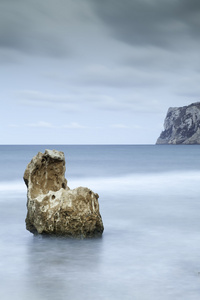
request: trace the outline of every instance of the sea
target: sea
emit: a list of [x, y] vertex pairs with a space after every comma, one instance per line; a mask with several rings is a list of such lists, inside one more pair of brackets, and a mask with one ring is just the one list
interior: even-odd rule
[[[133, 300], [200, 300], [200, 146], [196, 145], [7, 145], [1, 145], [0, 151], [0, 299], [5, 300]], [[104, 232], [101, 238], [87, 239], [47, 238], [32, 235], [25, 227], [26, 207], [26, 187], [23, 181], [23, 174], [32, 157], [46, 149], [55, 149], [64, 152], [66, 161], [66, 177], [68, 181], [68, 186], [72, 189], [79, 186], [87, 186], [99, 195], [100, 211], [104, 225]]]

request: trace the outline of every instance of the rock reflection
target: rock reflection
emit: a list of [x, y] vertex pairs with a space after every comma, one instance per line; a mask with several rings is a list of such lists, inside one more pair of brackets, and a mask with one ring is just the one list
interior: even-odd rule
[[27, 275], [29, 279], [30, 288], [37, 299], [57, 299], [65, 297], [73, 297], [73, 299], [80, 299], [81, 295], [81, 290], [84, 289], [90, 288], [90, 283], [92, 278], [97, 275], [101, 264], [101, 255], [103, 238], [89, 239], [82, 240], [58, 238], [52, 238], [37, 236], [32, 238], [33, 239], [28, 248], [28, 266]]

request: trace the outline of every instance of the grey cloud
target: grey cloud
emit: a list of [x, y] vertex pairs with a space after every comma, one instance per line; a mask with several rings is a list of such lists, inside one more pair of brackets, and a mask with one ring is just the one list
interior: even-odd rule
[[132, 53], [120, 59], [119, 63], [122, 67], [127, 66], [131, 68], [142, 70], [148, 70], [154, 74], [157, 74], [158, 78], [164, 74], [166, 79], [172, 77], [178, 77], [182, 76], [186, 73], [192, 72], [194, 76], [199, 72], [200, 64], [198, 47], [193, 49], [187, 53], [183, 53], [178, 51], [171, 51], [164, 49], [153, 47], [145, 47], [141, 48], [133, 49]]
[[10, 50], [8, 49], [4, 49], [0, 48], [0, 64], [18, 64], [20, 60], [19, 55], [16, 54], [15, 51]]
[[164, 85], [167, 79], [161, 73], [157, 74], [154, 70], [149, 68], [146, 66], [142, 70], [141, 65], [132, 67], [128, 60], [120, 64], [114, 66], [98, 65], [99, 64], [89, 66], [83, 70], [79, 71], [76, 75], [77, 76], [71, 79], [80, 86], [89, 86], [95, 88], [119, 89], [125, 89], [129, 88], [133, 89], [135, 87], [141, 87], [145, 88], [146, 87], [150, 88], [154, 87], [158, 85]]
[[97, 1], [92, 1], [94, 9], [99, 17], [108, 25], [113, 35], [122, 41], [136, 46], [139, 45], [145, 46], [146, 45], [153, 45], [164, 48], [179, 48], [189, 42], [191, 43], [195, 37], [199, 39], [200, 21], [200, 2], [196, 0], [176, 0], [178, 1], [170, 0], [123, 0], [125, 1], [118, 0], [114, 1], [110, 0], [105, 0], [101, 1], [95, 0]]
[[38, 122], [25, 124], [25, 126], [32, 127], [48, 128], [57, 129], [86, 129], [87, 127], [82, 125], [77, 122], [72, 122], [68, 124], [58, 126], [48, 122], [44, 121], [40, 121]]
[[99, 109], [106, 111], [111, 111], [120, 112], [124, 111], [131, 113], [140, 113], [144, 114], [147, 113], [156, 114], [161, 112], [162, 110], [161, 106], [159, 102], [153, 99], [146, 99], [144, 100], [141, 96], [141, 95], [136, 94], [131, 96], [123, 95], [108, 98], [108, 97], [103, 96], [101, 100], [93, 104], [94, 105]]
[[40, 121], [36, 123], [30, 123], [26, 124], [26, 126], [31, 127], [36, 127], [51, 128], [55, 128], [51, 123], [43, 121]]
[[13, 49], [27, 53], [45, 54], [52, 56], [57, 56], [64, 55], [65, 46], [62, 42], [62, 40], [60, 40], [48, 30], [47, 30], [46, 26], [50, 26], [50, 31], [51, 29], [51, 25], [48, 18], [44, 18], [40, 11], [41, 5], [37, 0], [34, 6], [32, 1], [2, 1], [0, 4], [0, 48]]
[[23, 105], [29, 106], [48, 107], [53, 107], [62, 110], [64, 109], [71, 112], [76, 111], [79, 109], [79, 103], [74, 95], [66, 94], [68, 95], [64, 95], [45, 93], [39, 91], [25, 90], [23, 91], [18, 91], [15, 93], [18, 98], [20, 103]]
[[110, 127], [116, 129], [129, 129], [129, 126], [128, 126], [124, 124], [118, 123], [120, 124], [111, 124]]
[[149, 98], [148, 101], [143, 99], [141, 95], [136, 92], [132, 95], [121, 93], [113, 95], [113, 93], [105, 90], [103, 94], [98, 88], [92, 92], [85, 87], [79, 94], [75, 93], [70, 93], [67, 95], [63, 95], [45, 94], [38, 91], [25, 91], [17, 92], [18, 97], [20, 100], [21, 105], [43, 107], [50, 107], [57, 110], [67, 113], [71, 113], [81, 111], [81, 112], [91, 110], [89, 109], [96, 110], [118, 112], [125, 111], [129, 112], [158, 113], [160, 112], [160, 106], [158, 101]]
[[33, 0], [20, 0], [16, 1], [10, 0], [2, 0], [0, 3], [0, 47], [6, 49], [10, 49], [33, 55], [45, 55], [55, 57], [67, 57], [73, 55], [70, 43], [79, 36], [79, 29], [81, 32], [83, 23], [87, 26], [87, 22], [90, 22], [86, 7], [79, 0], [75, 2], [68, 0], [63, 0], [55, 1], [51, 0], [47, 1]]
[[82, 125], [77, 122], [71, 122], [70, 124], [64, 125], [63, 124], [62, 128], [71, 129], [85, 129], [88, 127], [83, 125]]

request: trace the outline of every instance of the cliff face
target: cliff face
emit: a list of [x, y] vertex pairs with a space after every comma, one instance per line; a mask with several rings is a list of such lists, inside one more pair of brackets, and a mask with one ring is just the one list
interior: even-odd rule
[[200, 101], [187, 106], [179, 107], [169, 108], [164, 123], [164, 129], [157, 140], [156, 144], [200, 144]]

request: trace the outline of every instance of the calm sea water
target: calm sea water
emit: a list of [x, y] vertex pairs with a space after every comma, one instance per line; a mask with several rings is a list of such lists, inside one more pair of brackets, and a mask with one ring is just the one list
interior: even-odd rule
[[[51, 146], [0, 146], [0, 299], [7, 300], [56, 300], [72, 299], [103, 300], [133, 299], [140, 300], [175, 300], [180, 299], [199, 300], [200, 294], [200, 146], [69, 146]], [[45, 148], [65, 151], [68, 185], [72, 188], [79, 186], [87, 186], [99, 194], [100, 209], [105, 229], [103, 237], [99, 239], [79, 240], [35, 237], [25, 229], [26, 203], [26, 188], [22, 178], [27, 164], [38, 151], [44, 152]]]

